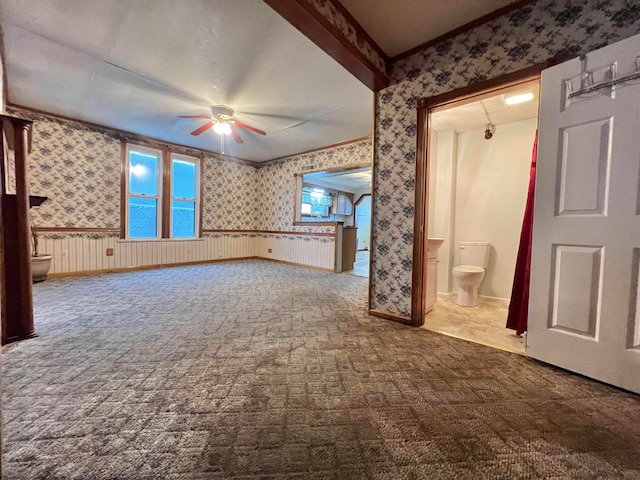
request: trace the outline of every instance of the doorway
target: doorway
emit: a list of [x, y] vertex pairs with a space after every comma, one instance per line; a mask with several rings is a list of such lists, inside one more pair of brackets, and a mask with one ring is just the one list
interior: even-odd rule
[[368, 278], [370, 261], [369, 256], [371, 229], [371, 195], [372, 169], [371, 164], [323, 171], [307, 172], [297, 177], [295, 198], [296, 206], [296, 220], [309, 223], [314, 222], [339, 222], [341, 226], [340, 242], [335, 254], [341, 258], [340, 268], [335, 271]]
[[355, 224], [357, 228], [357, 242], [356, 259], [353, 270], [350, 273], [358, 276], [369, 277], [370, 259], [371, 213], [371, 193], [363, 193], [355, 203]]
[[[454, 101], [428, 109], [428, 120], [426, 230], [427, 234], [426, 271], [426, 285], [423, 328], [429, 330], [524, 355], [525, 339], [506, 327], [507, 316], [528, 189], [532, 150], [538, 121], [539, 79], [535, 78], [480, 93], [473, 98]], [[460, 273], [463, 265], [480, 266], [481, 273], [471, 274], [481, 280], [478, 286], [469, 284], [468, 273]], [[461, 292], [478, 291], [477, 301], [470, 302], [462, 298]], [[472, 251], [479, 252], [479, 260], [469, 258]]]

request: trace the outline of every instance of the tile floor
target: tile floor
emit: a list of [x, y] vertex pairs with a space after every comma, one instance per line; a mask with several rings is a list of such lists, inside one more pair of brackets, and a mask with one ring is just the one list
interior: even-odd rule
[[369, 274], [369, 264], [370, 254], [368, 250], [365, 250], [356, 252], [356, 260], [354, 264], [354, 268], [352, 270], [345, 272], [354, 275], [368, 278]]
[[525, 354], [525, 338], [516, 336], [515, 331], [505, 328], [508, 311], [508, 301], [499, 299], [480, 297], [480, 304], [476, 307], [464, 307], [457, 305], [455, 292], [450, 294], [438, 294], [438, 301], [431, 312], [427, 313], [424, 324], [422, 328], [447, 335], [516, 353]]

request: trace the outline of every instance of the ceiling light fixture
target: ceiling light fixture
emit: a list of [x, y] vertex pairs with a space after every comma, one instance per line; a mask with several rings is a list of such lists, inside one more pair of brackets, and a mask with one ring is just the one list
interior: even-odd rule
[[533, 100], [534, 96], [533, 92], [526, 92], [528, 93], [523, 93], [505, 97], [505, 103], [508, 105], [514, 105], [527, 102]]
[[495, 126], [491, 123], [487, 123], [486, 126], [484, 136], [484, 138], [488, 140], [491, 139], [495, 130]]
[[213, 124], [212, 128], [216, 133], [221, 134], [230, 134], [231, 132], [231, 127], [228, 123], [224, 122], [217, 122]]

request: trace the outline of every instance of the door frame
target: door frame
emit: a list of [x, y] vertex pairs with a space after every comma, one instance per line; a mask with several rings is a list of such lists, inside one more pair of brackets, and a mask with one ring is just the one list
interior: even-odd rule
[[[353, 211], [354, 217], [354, 226], [358, 227], [357, 220], [357, 209], [359, 205], [363, 200], [366, 197], [370, 197], [372, 200], [372, 194], [370, 193], [365, 193], [360, 196], [354, 203]], [[372, 209], [373, 206], [371, 202], [370, 207], [370, 223], [371, 225]], [[369, 253], [371, 250], [371, 237], [370, 235], [369, 244]], [[358, 251], [356, 248], [356, 252]]]
[[424, 319], [426, 299], [427, 277], [426, 261], [428, 244], [427, 239], [429, 185], [428, 164], [430, 116], [433, 110], [462, 105], [476, 101], [478, 97], [493, 93], [499, 90], [540, 79], [542, 70], [559, 63], [561, 59], [553, 58], [542, 63], [492, 79], [450, 91], [436, 96], [419, 98], [416, 103], [417, 113], [416, 162], [414, 216], [411, 309], [410, 325], [418, 327], [424, 324]]

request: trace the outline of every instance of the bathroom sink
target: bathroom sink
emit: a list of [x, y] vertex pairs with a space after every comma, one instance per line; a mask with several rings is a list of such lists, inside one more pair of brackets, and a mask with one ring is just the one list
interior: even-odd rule
[[437, 251], [444, 241], [444, 239], [442, 238], [428, 238], [428, 248], [429, 258], [437, 256]]
[[428, 248], [427, 257], [431, 259], [437, 258], [438, 254], [438, 250], [444, 241], [444, 239], [442, 238], [428, 238]]

